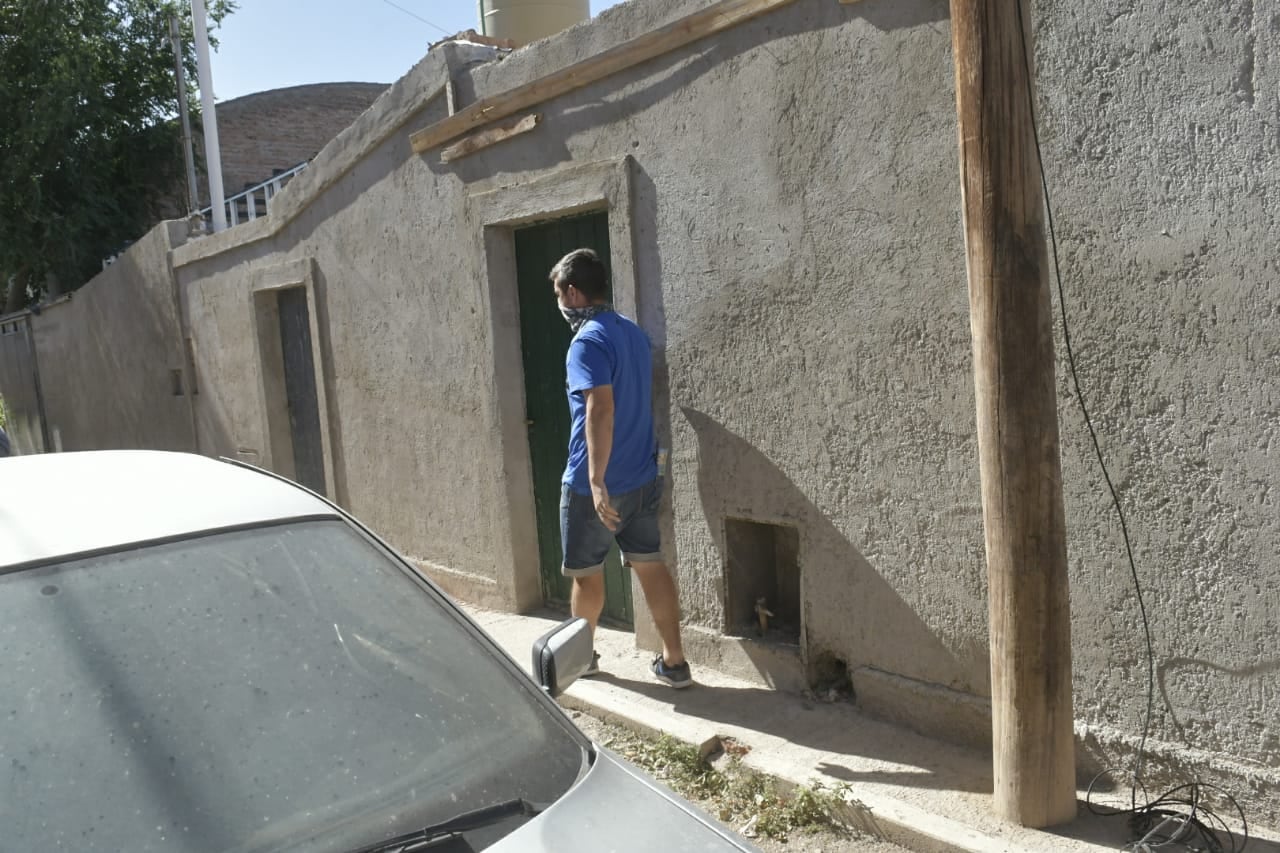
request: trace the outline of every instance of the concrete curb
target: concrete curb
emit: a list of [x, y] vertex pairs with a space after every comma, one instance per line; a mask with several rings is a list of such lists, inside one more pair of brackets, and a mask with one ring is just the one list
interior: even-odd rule
[[[1036, 853], [1031, 850], [979, 832], [956, 822], [895, 799], [866, 792], [851, 792], [846, 796], [845, 807], [837, 816], [844, 823], [870, 836], [894, 843], [920, 853]], [[657, 718], [638, 705], [567, 693], [559, 699], [562, 706], [623, 727], [642, 735], [656, 737], [666, 734], [695, 747], [699, 747], [714, 735], [701, 739], [665, 728], [669, 721]], [[810, 784], [811, 780], [789, 777], [784, 770], [772, 766], [767, 756], [754, 750], [742, 760], [746, 767], [779, 783], [784, 790]], [[1094, 850], [1114, 853], [1114, 848], [1089, 845]]]
[[[596, 649], [602, 656], [602, 674], [578, 681], [559, 699], [562, 706], [646, 735], [668, 735], [699, 748], [715, 738], [730, 738], [749, 749], [741, 761], [750, 770], [777, 781], [781, 787], [821, 784], [847, 788], [845, 821], [866, 834], [923, 853], [1117, 853], [1129, 841], [1124, 819], [1095, 816], [1082, 806], [1075, 822], [1046, 831], [1023, 828], [996, 817], [992, 808], [990, 752], [944, 743], [869, 717], [847, 702], [830, 703], [794, 693], [782, 692], [693, 664], [696, 687], [680, 691], [654, 683], [649, 668], [652, 653], [637, 650], [635, 634], [600, 627], [596, 635]], [[528, 671], [532, 642], [564, 618], [557, 614], [524, 616], [480, 610], [465, 608], [508, 654]], [[1272, 832], [1251, 829], [1250, 851], [1280, 853]]]

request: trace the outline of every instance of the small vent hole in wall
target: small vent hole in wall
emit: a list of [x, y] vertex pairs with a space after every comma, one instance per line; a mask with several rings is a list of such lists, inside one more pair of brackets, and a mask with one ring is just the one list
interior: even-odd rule
[[726, 621], [730, 635], [762, 639], [769, 642], [799, 645], [801, 630], [799, 532], [795, 527], [726, 518]]
[[808, 667], [808, 681], [815, 698], [826, 702], [851, 701], [854, 697], [850, 670], [847, 662], [829, 652], [819, 651], [812, 654]]

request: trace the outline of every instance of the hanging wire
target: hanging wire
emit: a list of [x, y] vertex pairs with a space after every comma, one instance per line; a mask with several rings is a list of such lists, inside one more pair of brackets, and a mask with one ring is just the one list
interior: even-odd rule
[[389, 0], [383, 0], [384, 3], [432, 27], [447, 36], [454, 35], [433, 22], [426, 19], [414, 12]]
[[[1122, 505], [1109, 473], [1081, 386], [1072, 344], [1051, 197], [1044, 162], [1032, 87], [1033, 72], [1021, 0], [1016, 0], [1017, 21], [1027, 79], [1027, 98], [1052, 250], [1053, 266], [1068, 362], [1076, 396], [1117, 515], [1138, 603], [1146, 649], [1147, 677], [1146, 707], [1141, 739], [1131, 778], [1130, 809], [1104, 813], [1093, 805], [1093, 793], [1097, 782], [1108, 773], [1099, 774], [1090, 784], [1086, 800], [1090, 813], [1127, 815], [1133, 836], [1129, 849], [1135, 853], [1155, 853], [1176, 846], [1195, 853], [1243, 853], [1249, 839], [1247, 818], [1238, 802], [1224, 789], [1198, 780], [1173, 789], [1152, 801], [1143, 782], [1143, 769], [1153, 716], [1155, 689], [1155, 657], [1149, 618]], [[1239, 818], [1243, 835], [1238, 839], [1223, 819], [1205, 804], [1206, 794], [1217, 794], [1231, 806]], [[1143, 805], [1138, 802], [1139, 787], [1143, 793]]]

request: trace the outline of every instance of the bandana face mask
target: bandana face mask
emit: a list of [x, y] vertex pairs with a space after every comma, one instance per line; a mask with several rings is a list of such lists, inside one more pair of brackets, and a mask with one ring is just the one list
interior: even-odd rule
[[575, 308], [558, 305], [560, 312], [575, 334], [586, 322], [603, 313], [612, 310], [612, 306], [607, 304], [598, 304]]

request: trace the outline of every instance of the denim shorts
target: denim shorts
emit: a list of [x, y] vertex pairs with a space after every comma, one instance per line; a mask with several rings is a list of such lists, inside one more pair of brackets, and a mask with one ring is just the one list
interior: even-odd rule
[[627, 563], [662, 561], [658, 512], [661, 502], [663, 479], [659, 477], [639, 489], [619, 495], [611, 495], [609, 500], [620, 516], [618, 531], [610, 531], [598, 517], [592, 495], [579, 495], [563, 484], [560, 508], [560, 519], [563, 550], [562, 573], [569, 577], [585, 577], [601, 572], [612, 543], [616, 541]]

